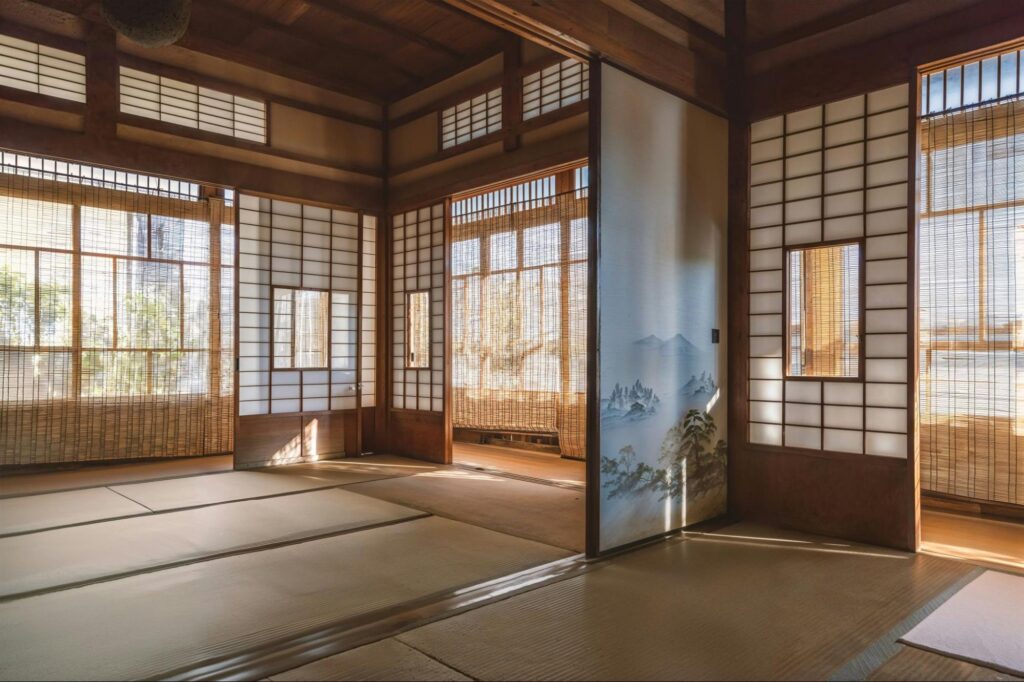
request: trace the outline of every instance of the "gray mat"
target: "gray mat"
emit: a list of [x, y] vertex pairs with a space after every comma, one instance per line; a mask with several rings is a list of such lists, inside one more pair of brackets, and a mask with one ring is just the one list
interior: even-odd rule
[[987, 571], [951, 597], [920, 623], [902, 637], [900, 641], [934, 652], [947, 655], [1015, 675], [1024, 676], [1024, 577], [993, 571]]
[[148, 509], [105, 488], [92, 488], [78, 490], [0, 499], [0, 535], [33, 531], [89, 522], [103, 519], [123, 517], [149, 513]]
[[286, 672], [271, 676], [271, 680], [282, 682], [321, 681], [392, 681], [397, 682], [462, 681], [471, 679], [394, 639], [390, 638], [314, 662]]
[[431, 513], [579, 552], [584, 549], [585, 521], [584, 491], [561, 488], [539, 483], [530, 483], [510, 478], [448, 467], [436, 471], [354, 485], [350, 490], [393, 502], [425, 510]]
[[0, 596], [6, 597], [196, 560], [205, 557], [421, 516], [422, 512], [357, 494], [331, 489], [206, 507], [46, 531], [0, 539]]
[[130, 679], [166, 677], [210, 659], [257, 649], [280, 639], [317, 629], [338, 621], [440, 592], [498, 577], [563, 557], [568, 553], [544, 545], [439, 518], [425, 518], [384, 527], [204, 562], [12, 601], [0, 605], [0, 679]]

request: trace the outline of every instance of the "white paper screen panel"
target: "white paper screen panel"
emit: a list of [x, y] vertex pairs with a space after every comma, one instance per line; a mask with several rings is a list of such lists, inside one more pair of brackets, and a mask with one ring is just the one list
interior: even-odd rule
[[523, 119], [528, 120], [586, 99], [589, 95], [589, 64], [573, 59], [568, 59], [524, 76], [522, 86], [523, 108]]
[[443, 110], [440, 115], [442, 149], [447, 149], [486, 135], [500, 131], [502, 124], [502, 90], [497, 88]]
[[86, 102], [85, 56], [5, 35], [0, 35], [0, 85], [82, 103]]
[[[911, 338], [907, 330], [908, 310], [908, 179], [912, 176], [909, 157], [909, 86], [901, 85], [755, 122], [751, 127], [750, 205], [749, 396], [748, 440], [751, 444], [906, 458], [908, 453], [907, 377]], [[861, 240], [865, 256], [862, 381], [789, 380], [782, 357], [784, 328], [784, 249], [841, 240]]]
[[260, 143], [266, 143], [266, 104], [267, 103], [121, 66], [119, 77], [120, 112]]
[[[438, 204], [394, 215], [392, 219], [392, 284], [393, 288], [392, 331], [392, 408], [401, 409], [442, 412], [444, 404], [444, 204]], [[430, 338], [431, 354], [429, 369], [410, 369], [406, 367], [405, 292], [429, 290], [431, 318]]]
[[[375, 340], [364, 333], [361, 350], [358, 342], [361, 326], [372, 325], [376, 306], [359, 308], [360, 289], [376, 291], [376, 268], [373, 258], [365, 259], [360, 274], [360, 213], [242, 194], [239, 198], [239, 415], [254, 415], [355, 409], [360, 403], [357, 387], [362, 373], [357, 368], [375, 355]], [[328, 369], [271, 370], [271, 291], [274, 286], [330, 292], [330, 352]], [[376, 219], [363, 215], [363, 253], [375, 253]], [[373, 404], [376, 389], [370, 371], [370, 394], [363, 396], [362, 405]]]

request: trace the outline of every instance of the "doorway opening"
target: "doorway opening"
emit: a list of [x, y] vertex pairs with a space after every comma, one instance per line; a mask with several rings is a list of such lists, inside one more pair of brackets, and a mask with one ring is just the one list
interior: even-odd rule
[[454, 197], [451, 204], [450, 275], [452, 460], [456, 466], [533, 480], [582, 490], [585, 482], [586, 430], [588, 168], [582, 163], [554, 169], [504, 185]]
[[1024, 569], [1024, 552], [1007, 550], [1015, 544], [1024, 548], [1024, 525], [1004, 525], [1024, 522], [1024, 136], [1019, 132], [1024, 118], [1019, 59], [1020, 43], [931, 66], [922, 72], [919, 129], [921, 175], [918, 224], [919, 297], [918, 356], [922, 549]]

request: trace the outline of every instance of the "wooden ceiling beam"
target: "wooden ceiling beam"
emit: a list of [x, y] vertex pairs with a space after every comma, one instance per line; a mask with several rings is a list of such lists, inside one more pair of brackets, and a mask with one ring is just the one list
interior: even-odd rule
[[748, 49], [748, 53], [755, 53], [762, 52], [817, 35], [867, 18], [879, 13], [907, 3], [911, 0], [864, 0], [840, 11], [834, 12], [805, 23], [799, 24], [791, 28], [769, 36], [751, 44]]
[[632, 0], [633, 3], [649, 13], [685, 31], [692, 36], [722, 51], [726, 50], [726, 43], [724, 37], [665, 4], [660, 0]]
[[456, 50], [443, 43], [432, 39], [414, 31], [407, 30], [355, 9], [347, 5], [329, 0], [303, 0], [308, 6], [315, 7], [338, 17], [362, 24], [433, 51], [440, 53], [452, 59], [461, 61], [462, 55]]
[[462, 58], [456, 63], [448, 67], [438, 70], [432, 74], [425, 76], [393, 93], [388, 102], [396, 102], [415, 93], [442, 82], [455, 75], [503, 52], [503, 46], [494, 44]]
[[218, 13], [224, 13], [235, 24], [243, 23], [242, 28], [249, 34], [261, 30], [284, 40], [296, 40], [328, 56], [336, 69], [345, 65], [345, 60], [360, 62], [353, 70], [374, 72], [380, 70], [386, 71], [405, 79], [414, 79], [420, 77], [416, 73], [392, 63], [379, 54], [355, 47], [345, 46], [342, 42], [295, 25], [285, 25], [271, 18], [220, 0], [205, 0], [193, 4], [193, 19], [190, 25], [190, 32], [196, 25], [196, 9], [203, 8], [211, 9]]
[[[383, 104], [388, 93], [386, 87], [372, 87], [364, 82], [339, 78], [337, 74], [337, 65], [328, 73], [303, 65], [284, 61], [270, 55], [243, 48], [226, 42], [221, 38], [201, 32], [194, 21], [183, 38], [175, 44], [179, 47], [277, 75], [285, 78], [378, 104]], [[87, 24], [106, 24], [95, 3], [89, 2], [83, 3], [72, 0], [20, 0], [22, 5], [40, 7], [52, 13], [59, 13], [67, 17], [67, 21], [76, 20], [83, 21]], [[200, 6], [197, 2], [193, 8]]]
[[447, 0], [448, 3], [474, 13], [501, 27], [567, 55], [579, 58], [597, 54], [619, 67], [681, 97], [717, 113], [725, 112], [725, 87], [724, 58], [715, 59], [674, 42], [648, 27], [602, 3], [594, 1], [588, 2], [586, 11], [581, 13], [578, 0]]
[[986, 2], [972, 5], [862, 43], [808, 56], [798, 61], [788, 62], [761, 73], [747, 81], [749, 117], [752, 121], [898, 84], [911, 82], [918, 66], [1016, 39], [1024, 34], [1024, 10], [1016, 3]]

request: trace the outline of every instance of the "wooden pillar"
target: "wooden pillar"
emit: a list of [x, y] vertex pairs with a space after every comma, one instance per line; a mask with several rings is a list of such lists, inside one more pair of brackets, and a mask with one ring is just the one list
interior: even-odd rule
[[503, 130], [504, 135], [503, 146], [505, 152], [512, 152], [520, 147], [520, 137], [517, 132], [522, 120], [522, 76], [521, 71], [522, 59], [520, 39], [513, 35], [507, 35], [505, 42], [503, 56], [502, 110]]
[[95, 23], [90, 25], [86, 48], [86, 76], [87, 96], [84, 126], [86, 135], [101, 139], [112, 139], [116, 137], [116, 131], [118, 112], [118, 81], [119, 77], [116, 50], [116, 33], [104, 24]]
[[748, 212], [749, 158], [749, 126], [747, 116], [745, 60], [746, 34], [746, 0], [725, 0], [725, 22], [727, 49], [728, 176], [728, 289], [727, 378], [728, 394], [728, 440], [730, 452], [728, 495], [730, 512], [735, 512], [737, 497], [736, 483], [742, 480], [743, 452], [747, 436], [748, 407], [749, 303], [749, 253], [747, 221]]

